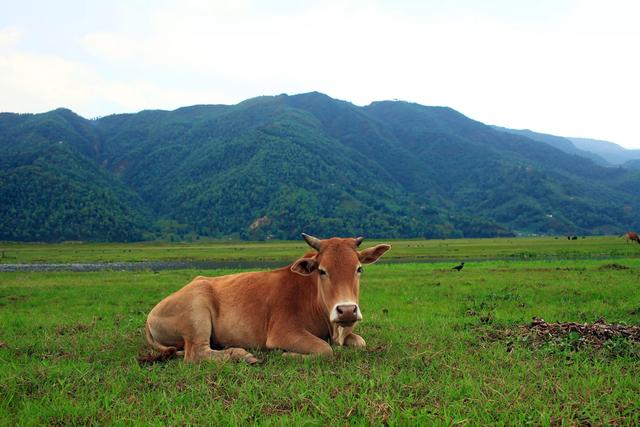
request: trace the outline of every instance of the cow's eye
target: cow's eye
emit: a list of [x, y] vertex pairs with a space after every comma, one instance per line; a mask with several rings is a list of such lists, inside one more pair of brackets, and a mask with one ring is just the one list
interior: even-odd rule
[[326, 276], [327, 274], [327, 272], [325, 270], [321, 269], [319, 269], [319, 272], [320, 276]]
[[363, 270], [361, 266], [360, 265], [357, 269], [357, 273], [359, 274], [362, 273]]

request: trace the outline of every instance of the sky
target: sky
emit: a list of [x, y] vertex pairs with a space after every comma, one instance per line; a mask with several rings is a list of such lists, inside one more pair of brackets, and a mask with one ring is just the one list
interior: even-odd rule
[[151, 109], [172, 109], [195, 104], [233, 104], [255, 96], [316, 91], [363, 106], [378, 100], [398, 99], [428, 105], [448, 106], [484, 123], [574, 137], [587, 137], [611, 141], [628, 148], [640, 148], [640, 0], [579, 1], [559, 0], [442, 1], [424, 0], [363, 1], [357, 0], [296, 1], [134, 0], [105, 2], [0, 0], [0, 111], [38, 113], [64, 106], [87, 118]]

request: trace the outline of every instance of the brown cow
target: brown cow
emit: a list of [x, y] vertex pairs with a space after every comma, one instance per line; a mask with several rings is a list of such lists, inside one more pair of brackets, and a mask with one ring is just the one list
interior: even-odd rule
[[624, 235], [624, 236], [628, 244], [631, 241], [635, 241], [639, 243], [640, 245], [640, 238], [636, 232], [630, 231]]
[[205, 359], [234, 359], [254, 363], [258, 360], [244, 349], [249, 348], [281, 349], [294, 354], [308, 354], [331, 355], [333, 351], [327, 340], [339, 345], [362, 347], [366, 346], [365, 339], [351, 332], [355, 324], [362, 319], [359, 303], [359, 285], [362, 265], [376, 262], [391, 246], [383, 244], [360, 251], [356, 250], [364, 238], [334, 238], [323, 240], [303, 234], [304, 240], [317, 251], [308, 254], [286, 267], [266, 272], [249, 272], [216, 277], [198, 277], [181, 289], [165, 298], [149, 313], [146, 324], [146, 337], [151, 346], [165, 355], [184, 354], [184, 361], [197, 361]]

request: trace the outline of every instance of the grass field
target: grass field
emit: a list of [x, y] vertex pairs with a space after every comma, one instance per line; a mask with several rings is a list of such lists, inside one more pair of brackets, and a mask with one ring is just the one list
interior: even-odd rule
[[[58, 244], [0, 243], [0, 263], [43, 263], [113, 262], [168, 261], [290, 261], [308, 250], [308, 246], [301, 240], [297, 241], [245, 242], [228, 241], [206, 241], [194, 243], [159, 243], [105, 244], [70, 242]], [[541, 259], [600, 259], [607, 258], [640, 257], [640, 245], [626, 242], [618, 236], [596, 236], [569, 241], [564, 237], [556, 237], [481, 239], [420, 240], [399, 240], [387, 241], [365, 240], [365, 246], [380, 243], [391, 243], [394, 249], [384, 256], [384, 260], [408, 261], [469, 260], [486, 260], [503, 259], [518, 260]]]
[[[0, 273], [0, 424], [74, 424], [151, 423], [159, 425], [192, 424], [366, 424], [370, 423], [409, 424], [595, 424], [640, 425], [640, 349], [637, 343], [615, 339], [601, 348], [574, 348], [571, 337], [535, 346], [523, 339], [503, 333], [538, 316], [550, 321], [593, 322], [602, 317], [610, 322], [640, 325], [640, 247], [612, 237], [577, 240], [521, 239], [393, 242], [396, 258], [485, 260], [468, 262], [460, 273], [450, 270], [452, 263], [403, 263], [369, 265], [363, 276], [361, 303], [364, 320], [356, 329], [368, 342], [367, 350], [337, 348], [333, 359], [291, 359], [281, 357], [280, 352], [257, 352], [264, 363], [255, 367], [233, 362], [188, 365], [176, 360], [150, 366], [139, 367], [136, 356], [147, 351], [142, 331], [146, 314], [162, 297], [186, 284], [194, 275], [222, 275], [232, 270], [183, 270], [77, 273]], [[306, 249], [298, 243], [276, 242], [263, 244], [207, 243], [192, 245], [2, 245], [11, 262], [140, 261], [150, 259], [202, 259], [258, 255], [266, 259], [293, 259]], [[530, 255], [518, 260], [519, 252]]]

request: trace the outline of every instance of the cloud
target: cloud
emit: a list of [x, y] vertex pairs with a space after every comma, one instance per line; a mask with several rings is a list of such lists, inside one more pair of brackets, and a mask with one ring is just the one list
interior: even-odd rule
[[22, 37], [22, 31], [15, 27], [8, 27], [0, 29], [0, 49], [16, 46]]
[[[482, 41], [469, 40], [470, 36], [495, 44], [500, 41], [495, 28], [489, 23], [482, 24], [466, 19], [457, 20], [455, 27], [450, 22], [425, 24], [390, 9], [371, 6], [365, 3], [335, 2], [299, 9], [283, 14], [266, 12], [254, 7], [220, 5], [215, 3], [191, 1], [187, 7], [173, 5], [167, 8], [156, 10], [148, 20], [149, 25], [130, 34], [99, 32], [88, 34], [84, 39], [84, 45], [95, 57], [121, 67], [138, 67], [146, 69], [152, 75], [160, 69], [195, 77], [205, 87], [219, 84], [230, 88], [242, 97], [258, 95], [260, 86], [273, 93], [320, 90], [361, 103], [368, 103], [383, 96], [390, 97], [408, 96], [425, 89], [433, 95], [433, 102], [446, 101], [444, 84], [453, 75], [462, 80], [471, 62], [481, 63]], [[252, 89], [253, 93], [247, 93], [244, 88]]]
[[133, 112], [148, 108], [174, 108], [198, 99], [199, 94], [191, 91], [161, 87], [148, 82], [141, 78], [122, 80], [107, 79], [83, 63], [52, 55], [30, 55], [13, 53], [0, 55], [0, 91], [3, 95], [0, 104], [0, 111], [27, 112], [40, 112], [47, 111], [60, 107], [67, 107], [87, 117], [103, 115], [115, 112]]
[[[482, 6], [460, 3], [457, 7], [429, 2], [390, 3], [353, 0], [331, 0], [320, 3], [282, 3], [278, 2], [189, 0], [160, 2], [152, 8], [135, 3], [126, 6], [126, 19], [115, 25], [96, 25], [56, 53], [47, 55], [17, 51], [23, 33], [15, 29], [0, 31], [0, 107], [42, 111], [43, 107], [65, 105], [89, 115], [154, 108], [172, 108], [197, 103], [234, 103], [253, 96], [316, 90], [362, 105], [380, 99], [400, 98], [428, 105], [448, 105], [480, 121], [515, 127], [527, 127], [552, 133], [614, 139], [622, 144], [634, 144], [631, 125], [640, 91], [636, 76], [640, 74], [640, 58], [633, 54], [640, 43], [640, 32], [636, 24], [640, 6], [633, 0], [562, 2], [549, 1], [527, 8], [505, 1]], [[74, 44], [81, 47], [72, 54], [66, 53]]]
[[136, 55], [136, 46], [138, 43], [128, 38], [122, 37], [116, 34], [95, 32], [88, 34], [84, 37], [83, 43], [87, 47], [89, 51], [100, 57], [116, 62], [130, 60], [134, 59]]
[[598, 0], [583, 0], [575, 3], [574, 7], [563, 22], [563, 26], [569, 31], [576, 33], [582, 33], [606, 35], [632, 35], [637, 37], [639, 33], [638, 24], [638, 20], [640, 17], [640, 3], [635, 0], [612, 0], [607, 2], [603, 2]]

